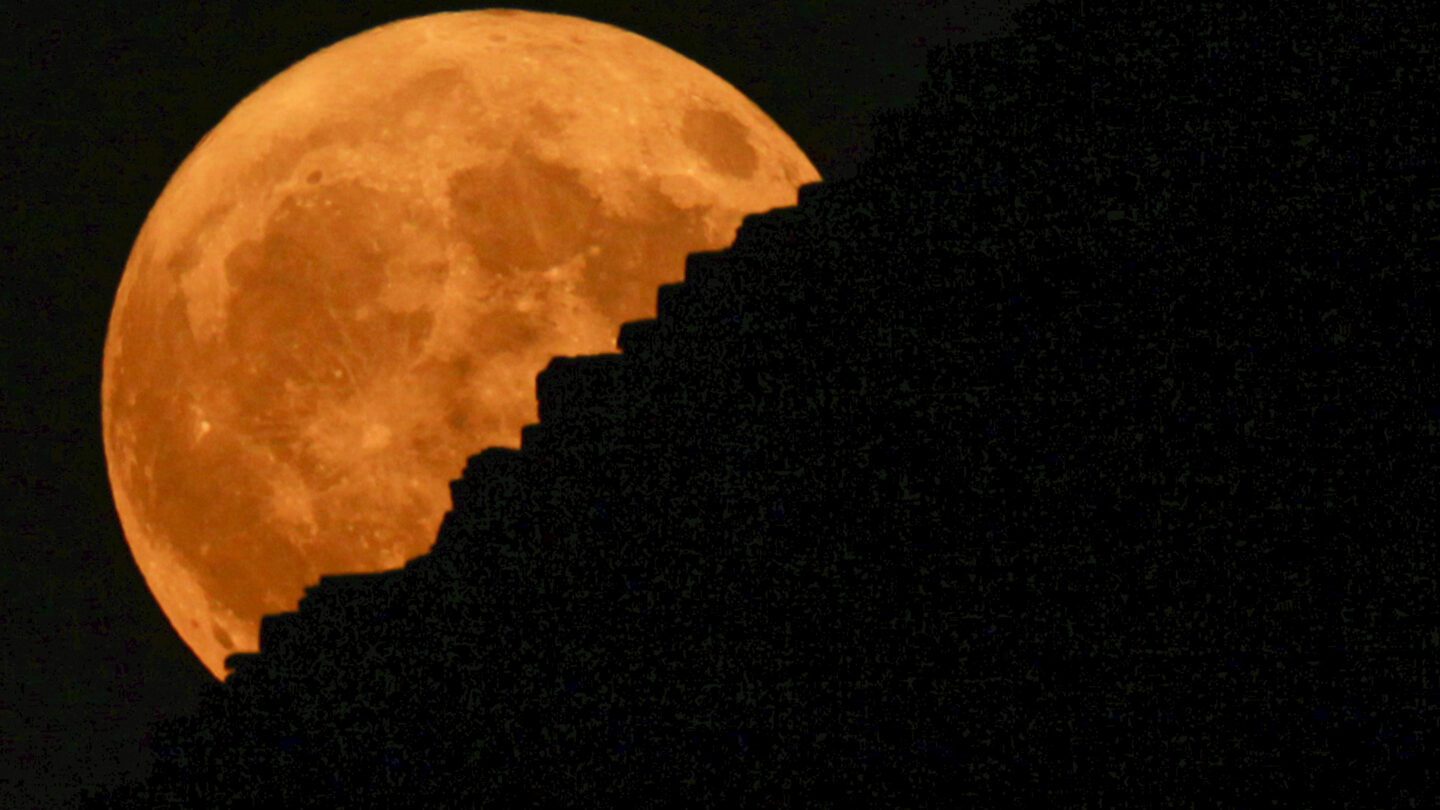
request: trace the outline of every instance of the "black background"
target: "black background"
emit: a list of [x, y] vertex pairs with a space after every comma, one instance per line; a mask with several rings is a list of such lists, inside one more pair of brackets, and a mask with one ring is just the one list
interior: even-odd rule
[[[383, 23], [410, 16], [462, 8], [443, 3], [283, 4], [29, 4], [7, 7], [0, 57], [3, 87], [0, 240], [4, 260], [0, 392], [0, 542], [0, 635], [0, 806], [17, 807], [57, 804], [81, 786], [111, 783], [145, 766], [142, 737], [155, 718], [191, 707], [209, 675], [174, 632], [150, 595], [125, 545], [108, 488], [100, 430], [100, 372], [107, 318], [131, 243], [174, 168], [231, 107], [266, 80], [319, 48]], [[528, 4], [527, 9], [580, 15], [642, 34], [704, 65], [739, 88], [791, 134], [827, 179], [850, 175], [869, 147], [872, 113], [913, 101], [928, 50], [939, 44], [1002, 35], [1021, 0], [979, 0], [975, 2], [840, 0], [776, 3], [575, 1]]]

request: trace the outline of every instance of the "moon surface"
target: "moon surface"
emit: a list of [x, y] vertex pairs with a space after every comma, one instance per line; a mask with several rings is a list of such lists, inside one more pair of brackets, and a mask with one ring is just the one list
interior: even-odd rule
[[231, 653], [256, 650], [261, 616], [291, 610], [320, 575], [395, 568], [430, 549], [465, 459], [487, 446], [518, 446], [519, 428], [536, 419], [534, 380], [552, 356], [612, 351], [620, 323], [654, 315], [656, 286], [682, 278], [686, 254], [729, 246], [744, 215], [794, 204], [798, 187], [821, 178], [795, 143], [753, 103], [721, 78], [663, 46], [612, 26], [562, 15], [494, 10], [421, 16], [375, 28], [315, 53], [272, 79], [233, 108], [178, 168], [149, 214], [129, 255], [111, 316], [104, 358], [102, 417], [108, 469], [119, 516], [136, 561], [169, 620], [210, 671], [223, 680]]

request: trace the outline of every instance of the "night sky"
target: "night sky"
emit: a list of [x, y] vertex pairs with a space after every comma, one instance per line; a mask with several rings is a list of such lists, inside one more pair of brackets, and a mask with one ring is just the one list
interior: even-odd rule
[[[33, 4], [7, 9], [0, 79], [3, 89], [0, 245], [5, 263], [0, 403], [0, 540], [0, 626], [5, 652], [0, 668], [0, 806], [52, 805], [82, 786], [110, 783], [143, 767], [143, 734], [156, 717], [189, 708], [210, 676], [175, 633], [150, 595], [125, 544], [109, 492], [100, 433], [100, 373], [107, 318], [132, 241], [171, 173], [210, 127], [257, 86], [317, 49], [388, 21], [467, 6], [413, 2], [355, 2], [227, 9], [221, 4], [149, 4], [140, 16], [132, 4]], [[926, 51], [939, 44], [1001, 35], [1023, 0], [979, 0], [975, 2], [838, 0], [774, 3], [575, 0], [510, 6], [588, 17], [644, 35], [697, 61], [741, 89], [789, 133], [827, 179], [849, 176], [869, 149], [872, 113], [909, 103], [924, 74]]]

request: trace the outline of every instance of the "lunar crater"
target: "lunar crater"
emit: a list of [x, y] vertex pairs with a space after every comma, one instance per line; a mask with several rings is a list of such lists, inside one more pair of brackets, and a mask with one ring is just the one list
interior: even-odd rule
[[730, 177], [744, 179], [753, 176], [759, 166], [759, 155], [749, 141], [749, 129], [727, 111], [710, 108], [690, 108], [685, 111], [682, 128], [682, 136], [686, 144], [704, 159], [709, 167]]

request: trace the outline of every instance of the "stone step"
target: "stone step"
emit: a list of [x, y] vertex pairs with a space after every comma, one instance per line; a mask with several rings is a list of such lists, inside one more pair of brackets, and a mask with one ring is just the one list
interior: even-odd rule
[[733, 333], [738, 323], [738, 314], [748, 308], [745, 301], [754, 291], [747, 289], [736, 264], [728, 258], [724, 261], [703, 262], [704, 271], [694, 274], [697, 280], [661, 286], [657, 291], [657, 320], [664, 335], [661, 339], [675, 343], [722, 339], [725, 335]]
[[818, 199], [822, 199], [830, 194], [830, 189], [834, 188], [833, 184], [828, 184], [822, 181], [801, 185], [797, 194], [798, 198], [797, 207], [815, 204]]
[[645, 319], [623, 323], [620, 329], [617, 341], [617, 346], [624, 354], [635, 357], [646, 357], [659, 347], [657, 337], [660, 330], [660, 323], [655, 319]]
[[521, 487], [528, 461], [521, 451], [511, 448], [492, 447], [470, 457], [460, 478], [450, 482], [452, 505], [460, 504], [491, 503], [516, 495]]
[[657, 290], [656, 321], [673, 321], [686, 319], [687, 314], [687, 304], [693, 302], [696, 296], [692, 288], [688, 287], [686, 283], [673, 283], [661, 285]]
[[536, 378], [536, 392], [540, 421], [544, 423], [570, 418], [574, 413], [586, 411], [598, 404], [624, 396], [630, 368], [622, 354], [603, 354], [573, 357], [555, 357]]
[[234, 685], [246, 681], [252, 674], [263, 670], [266, 664], [271, 659], [267, 659], [258, 652], [241, 652], [231, 654], [225, 658], [225, 665], [230, 671], [230, 675], [227, 679], [227, 684]]
[[335, 604], [346, 604], [358, 594], [368, 594], [384, 588], [398, 581], [399, 571], [378, 571], [380, 572], [323, 575], [316, 584], [306, 588], [300, 604], [302, 611], [318, 605]]
[[808, 241], [805, 226], [811, 218], [808, 211], [801, 211], [797, 206], [748, 215], [743, 219], [731, 250], [739, 254], [770, 258], [777, 252], [787, 252]]
[[259, 648], [266, 653], [273, 653], [284, 649], [301, 636], [304, 628], [304, 622], [298, 612], [262, 616], [259, 633]]
[[689, 254], [686, 258], [684, 277], [685, 282], [705, 287], [729, 271], [733, 259], [728, 251], [703, 251]]
[[523, 426], [521, 430], [521, 453], [531, 453], [544, 452], [547, 442], [547, 433], [546, 426], [537, 423]]

